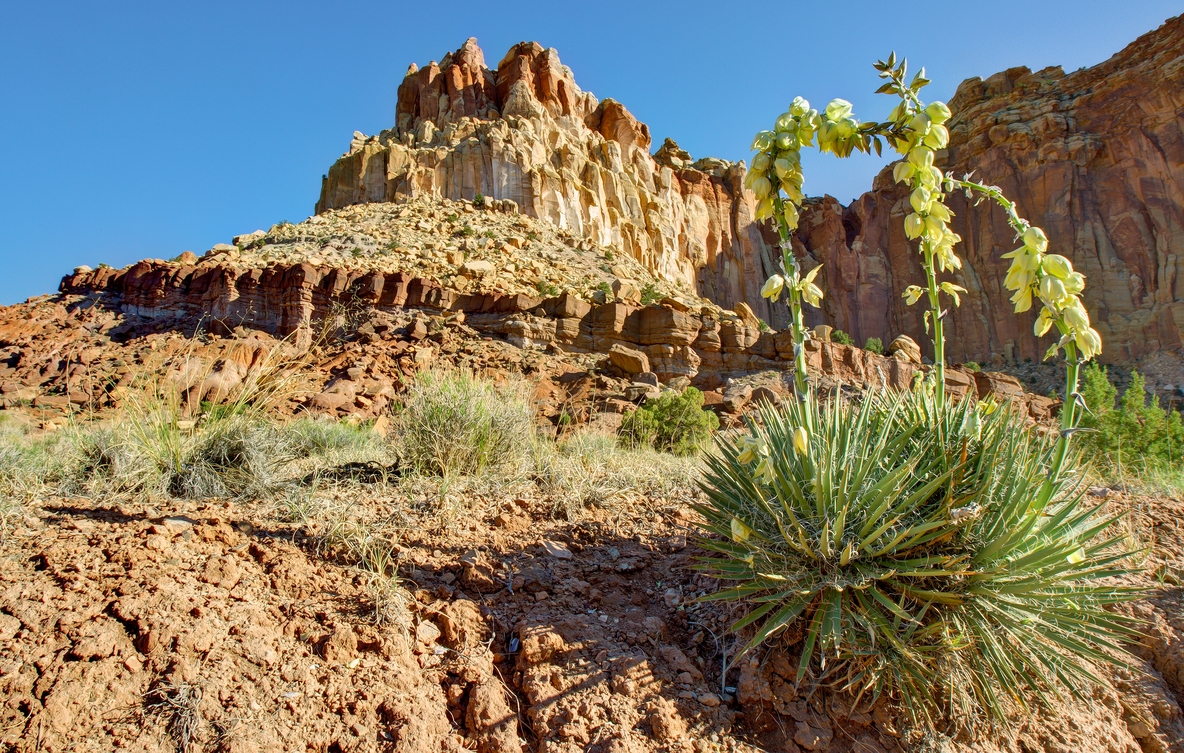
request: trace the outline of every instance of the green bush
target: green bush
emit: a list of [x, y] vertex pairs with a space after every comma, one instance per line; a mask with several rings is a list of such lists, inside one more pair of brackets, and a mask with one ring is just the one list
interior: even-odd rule
[[831, 334], [831, 341], [837, 343], [845, 345], [852, 345], [854, 341], [853, 338], [842, 330], [834, 329]]
[[980, 372], [982, 368], [980, 364], [974, 361], [970, 361], [963, 364], [964, 368], [972, 372]]
[[550, 298], [558, 296], [561, 292], [559, 287], [555, 284], [544, 280], [539, 280], [536, 284], [536, 289], [539, 294], [546, 298]]
[[473, 206], [477, 208], [484, 208], [486, 203], [486, 198], [482, 193], [477, 193], [474, 197], [473, 202]]
[[872, 337], [868, 337], [865, 342], [864, 349], [878, 355], [884, 355], [884, 348], [882, 340], [880, 338]]
[[1160, 407], [1158, 396], [1147, 399], [1144, 378], [1136, 371], [1132, 371], [1130, 384], [1117, 401], [1117, 389], [1109, 380], [1108, 369], [1092, 363], [1085, 368], [1081, 393], [1089, 409], [1080, 425], [1095, 430], [1086, 434], [1085, 443], [1096, 451], [1093, 455], [1101, 460], [1104, 467], [1137, 471], [1176, 466], [1184, 461], [1184, 425], [1179, 411], [1171, 411]]
[[648, 399], [646, 404], [626, 416], [622, 423], [619, 436], [622, 443], [632, 448], [647, 447], [677, 455], [691, 455], [706, 446], [712, 434], [719, 426], [719, 419], [713, 412], [701, 409], [705, 398], [700, 391], [688, 386], [682, 393], [671, 391], [665, 392], [657, 398]]
[[408, 465], [421, 473], [450, 477], [491, 472], [517, 473], [523, 470], [529, 457], [535, 432], [534, 411], [527, 398], [525, 386], [517, 381], [499, 387], [464, 370], [440, 370], [423, 372], [409, 391], [404, 408], [399, 415], [400, 448]]
[[652, 283], [647, 283], [643, 288], [641, 292], [641, 305], [647, 306], [660, 300], [664, 297], [662, 293], [657, 290], [656, 286]]
[[930, 389], [898, 395], [874, 394], [858, 403], [836, 400], [822, 406], [814, 396], [781, 409], [765, 405], [747, 437], [722, 443], [720, 454], [709, 456], [703, 486], [709, 501], [699, 507], [712, 534], [702, 545], [715, 554], [702, 567], [731, 584], [705, 599], [741, 601], [752, 608], [732, 629], [750, 630], [749, 649], [781, 633], [797, 646], [799, 680], [808, 674], [858, 695], [895, 697], [919, 721], [948, 716], [965, 721], [985, 709], [1000, 719], [1020, 703], [1091, 683], [1090, 662], [1116, 661], [1118, 642], [1137, 637], [1134, 620], [1109, 608], [1140, 594], [1100, 579], [1127, 574], [1125, 536], [1096, 506], [1084, 502], [1082, 486], [1073, 472], [1050, 477], [1055, 451], [1052, 442], [1028, 430], [1021, 415], [969, 401], [939, 405]]

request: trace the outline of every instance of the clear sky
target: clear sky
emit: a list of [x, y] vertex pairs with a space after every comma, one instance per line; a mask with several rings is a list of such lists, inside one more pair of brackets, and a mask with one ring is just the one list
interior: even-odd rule
[[[234, 235], [309, 216], [318, 194], [321, 176], [346, 148], [354, 129], [373, 134], [393, 124], [396, 90], [409, 63], [426, 64], [476, 35], [491, 66], [517, 41], [532, 40], [557, 49], [582, 89], [619, 100], [651, 128], [656, 146], [669, 135], [693, 155], [745, 160], [752, 133], [769, 125], [797, 93], [820, 105], [838, 95], [853, 102], [864, 120], [884, 117], [892, 101], [872, 94], [879, 84], [870, 63], [894, 50], [928, 69], [930, 99], [947, 99], [965, 77], [990, 75], [1007, 67], [1061, 65], [1068, 71], [1100, 62], [1181, 10], [1179, 0], [1043, 0], [967, 2], [751, 2], [736, 0], [661, 2], [602, 0], [595, 2], [265, 2], [208, 0], [198, 3], [124, 1], [115, 3], [15, 0], [5, 3], [0, 26], [0, 305], [55, 290], [60, 277], [78, 264], [121, 266], [141, 258], [169, 258], [187, 249], [200, 253]], [[807, 193], [849, 200], [868, 188], [880, 162], [806, 159]]]

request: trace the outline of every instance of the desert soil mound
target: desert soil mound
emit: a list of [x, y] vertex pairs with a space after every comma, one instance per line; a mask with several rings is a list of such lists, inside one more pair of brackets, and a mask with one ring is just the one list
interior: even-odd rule
[[1134, 509], [1135, 527], [1154, 543], [1148, 582], [1163, 589], [1135, 609], [1149, 621], [1139, 665], [1105, 673], [1106, 685], [1021, 718], [1009, 731], [935, 738], [910, 730], [905, 713], [884, 702], [851, 708], [849, 697], [793, 683], [794, 646], [774, 646], [736, 662], [737, 641], [725, 628], [736, 616], [694, 600], [716, 586], [696, 572], [690, 500], [637, 501], [562, 523], [540, 499], [491, 495], [469, 500], [459, 514], [393, 508], [382, 512], [398, 522], [392, 551], [404, 583], [405, 605], [325, 545], [317, 522], [292, 523], [266, 505], [173, 503], [159, 507], [76, 498], [47, 500], [30, 508], [0, 547], [0, 748], [7, 751], [129, 750], [489, 751], [819, 751], [874, 753], [920, 750], [1139, 752], [1184, 750], [1179, 698], [1184, 686], [1184, 613], [1179, 585], [1184, 547], [1180, 502], [1111, 496], [1110, 502]]

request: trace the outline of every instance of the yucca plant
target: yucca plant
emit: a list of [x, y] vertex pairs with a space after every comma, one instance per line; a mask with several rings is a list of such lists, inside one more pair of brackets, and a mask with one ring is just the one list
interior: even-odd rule
[[1060, 472], [1048, 504], [1040, 503], [1055, 459], [1055, 444], [1032, 433], [1012, 410], [985, 403], [939, 401], [930, 387], [901, 394], [877, 393], [856, 402], [838, 399], [822, 403], [812, 396], [782, 408], [764, 407], [746, 437], [721, 443], [721, 452], [708, 457], [703, 487], [708, 501], [699, 508], [707, 521], [705, 570], [730, 583], [705, 599], [740, 601], [753, 607], [733, 628], [754, 630], [745, 651], [782, 634], [799, 645], [798, 676], [857, 694], [896, 697], [916, 720], [933, 721], [947, 714], [966, 722], [985, 711], [1002, 720], [1010, 709], [1095, 679], [1092, 662], [1119, 661], [1122, 640], [1136, 636], [1136, 622], [1108, 607], [1138, 597], [1139, 591], [1110, 581], [1129, 572], [1124, 563], [1131, 549], [1113, 517], [1083, 500], [1080, 475]]

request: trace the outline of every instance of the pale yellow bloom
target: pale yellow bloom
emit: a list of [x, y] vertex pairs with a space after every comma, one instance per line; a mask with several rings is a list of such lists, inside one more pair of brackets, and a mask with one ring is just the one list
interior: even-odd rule
[[734, 516], [731, 521], [731, 532], [733, 540], [738, 543], [743, 543], [748, 540], [752, 533], [752, 529]]
[[893, 173], [894, 182], [899, 183], [911, 179], [916, 172], [916, 168], [907, 161], [900, 161], [894, 166]]
[[809, 101], [799, 96], [794, 98], [794, 99], [790, 106], [790, 111], [794, 116], [799, 117], [806, 114], [810, 109]]
[[908, 157], [909, 162], [919, 169], [926, 169], [932, 167], [934, 158], [933, 150], [923, 146], [919, 146], [910, 150]]
[[851, 103], [845, 100], [836, 98], [827, 105], [825, 112], [828, 119], [834, 121], [846, 118], [852, 113], [852, 107]]
[[799, 454], [804, 455], [808, 452], [808, 443], [809, 439], [807, 431], [805, 427], [799, 426], [793, 429], [792, 440], [795, 451]]
[[1048, 254], [1043, 258], [1042, 267], [1045, 273], [1061, 280], [1067, 280], [1074, 271], [1070, 260], [1063, 256], [1058, 254]]
[[1041, 297], [1045, 300], [1058, 305], [1066, 296], [1066, 291], [1062, 281], [1050, 275], [1045, 275], [1040, 281], [1039, 287]]
[[926, 291], [918, 286], [914, 285], [909, 285], [902, 296], [906, 301], [907, 305], [914, 305], [924, 295]]
[[927, 106], [925, 111], [931, 121], [936, 124], [942, 124], [951, 117], [951, 112], [945, 103], [938, 101], [934, 101]]
[[771, 156], [763, 151], [754, 156], [752, 162], [752, 172], [759, 174], [763, 173], [768, 170], [771, 163]]
[[949, 282], [942, 282], [940, 286], [942, 290], [954, 298], [955, 304], [956, 306], [960, 306], [960, 293], [966, 293], [967, 289]]
[[1046, 308], [1042, 308], [1034, 325], [1034, 333], [1037, 337], [1041, 337], [1046, 334], [1054, 322], [1051, 312]]
[[1047, 237], [1041, 229], [1037, 227], [1030, 227], [1023, 235], [1023, 241], [1026, 246], [1041, 254], [1046, 251], [1048, 243]]
[[769, 278], [762, 287], [760, 292], [761, 296], [772, 301], [777, 301], [783, 290], [785, 283], [785, 279], [780, 275], [775, 274]]
[[920, 237], [924, 227], [924, 220], [917, 214], [910, 214], [906, 217], [905, 224], [905, 232], [907, 237], [914, 240]]
[[1015, 313], [1022, 313], [1029, 310], [1032, 304], [1032, 289], [1028, 286], [1024, 286], [1014, 294], [1011, 300], [1015, 305]]

